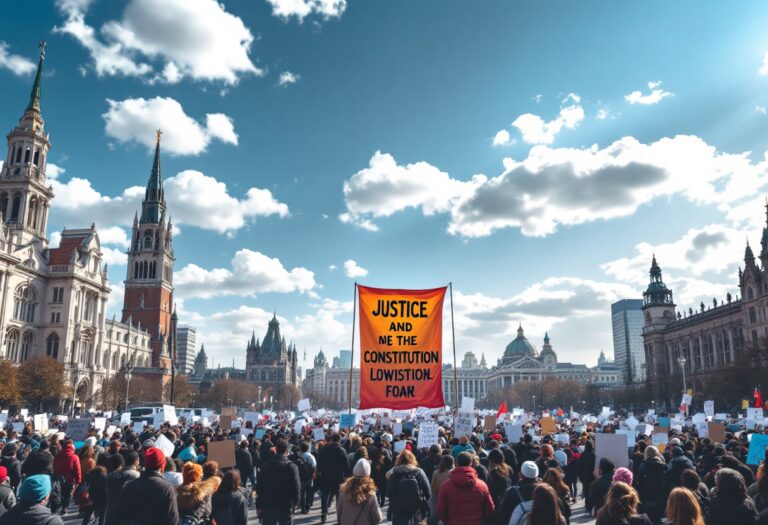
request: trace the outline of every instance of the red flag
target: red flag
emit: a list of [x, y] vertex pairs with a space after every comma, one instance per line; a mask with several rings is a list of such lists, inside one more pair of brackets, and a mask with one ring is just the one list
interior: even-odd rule
[[756, 387], [754, 393], [754, 407], [759, 408], [763, 408], [764, 404], [759, 388]]
[[506, 402], [502, 401], [499, 407], [496, 416], [497, 421], [501, 416], [503, 414], [507, 412]]
[[560, 417], [562, 417], [564, 414], [564, 412], [562, 408], [558, 408], [557, 412], [557, 416]]

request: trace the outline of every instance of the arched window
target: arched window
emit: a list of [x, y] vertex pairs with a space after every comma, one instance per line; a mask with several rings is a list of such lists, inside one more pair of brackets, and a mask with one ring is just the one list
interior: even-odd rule
[[34, 196], [30, 199], [29, 206], [27, 212], [27, 222], [26, 227], [32, 227], [34, 223], [36, 217], [37, 209], [37, 200]]
[[118, 358], [119, 356], [117, 352], [115, 352], [115, 353], [112, 357], [112, 369], [115, 370], [118, 368]]
[[140, 262], [136, 261], [134, 263], [134, 273], [133, 275], [134, 279], [138, 279], [140, 278], [139, 273], [139, 263]]
[[20, 356], [20, 361], [25, 361], [29, 358], [33, 341], [33, 332], [26, 332], [22, 340]]
[[153, 241], [151, 233], [148, 231], [146, 232], [145, 232], [143, 244], [143, 249], [148, 250], [149, 250], [153, 248]]
[[36, 150], [34, 155], [34, 159], [33, 162], [35, 166], [39, 166], [39, 164], [40, 150]]
[[14, 319], [26, 322], [34, 322], [34, 318], [36, 306], [36, 299], [34, 291], [31, 286], [25, 286], [17, 289], [15, 296], [14, 309]]
[[16, 223], [18, 219], [21, 203], [21, 195], [18, 193], [16, 193], [13, 198], [10, 216], [10, 221]]
[[19, 335], [18, 331], [15, 330], [10, 332], [7, 336], [7, 340], [6, 344], [7, 348], [7, 354], [8, 360], [13, 361], [18, 361], [18, 355]]
[[20, 146], [18, 149], [17, 147], [16, 154], [15, 163], [20, 163], [21, 161], [22, 149]]
[[107, 350], [104, 355], [103, 363], [103, 367], [107, 369], [109, 368], [110, 362], [110, 354], [109, 350]]
[[30, 161], [31, 151], [29, 147], [27, 147], [25, 151], [24, 159], [24, 163], [28, 165]]
[[753, 299], [753, 291], [751, 287], [748, 287], [748, 299]]
[[60, 340], [58, 335], [55, 333], [51, 333], [48, 337], [46, 341], [46, 355], [55, 359], [58, 359], [58, 353]]
[[8, 195], [6, 192], [2, 192], [1, 194], [0, 192], [0, 211], [2, 214], [4, 219], [8, 218], [7, 217], [8, 207]]

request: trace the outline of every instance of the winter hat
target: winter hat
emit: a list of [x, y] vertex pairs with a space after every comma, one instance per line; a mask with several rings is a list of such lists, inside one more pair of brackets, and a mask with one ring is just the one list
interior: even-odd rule
[[678, 448], [672, 449], [672, 456], [675, 457], [680, 457], [684, 455], [684, 452], [682, 448], [676, 447]]
[[22, 502], [27, 503], [38, 503], [48, 496], [51, 490], [51, 485], [50, 476], [46, 474], [37, 474], [39, 475], [28, 476], [23, 482], [19, 490], [19, 497]]
[[86, 446], [90, 445], [91, 446], [95, 446], [97, 442], [97, 439], [93, 436], [89, 436], [91, 437], [86, 438], [84, 442]]
[[155, 440], [151, 438], [147, 439], [142, 443], [142, 448], [148, 449], [155, 446]]
[[381, 440], [387, 443], [391, 443], [393, 438], [391, 434], [387, 433], [383, 433], [381, 437]]
[[554, 456], [556, 460], [557, 460], [561, 467], [565, 467], [567, 464], [568, 460], [567, 456], [563, 450], [558, 449], [554, 452]]
[[164, 453], [160, 449], [155, 447], [151, 447], [146, 450], [144, 457], [144, 467], [149, 470], [161, 470], [164, 468], [166, 459]]
[[679, 446], [681, 445], [681, 441], [677, 438], [674, 438], [669, 441], [669, 446]]
[[3, 466], [0, 466], [0, 483], [2, 483], [6, 481], [7, 477], [7, 468]]
[[632, 471], [624, 467], [616, 469], [614, 473], [612, 480], [614, 482], [619, 482], [617, 481], [623, 482], [631, 486], [633, 481], [633, 475]]
[[370, 476], [371, 472], [371, 466], [369, 461], [364, 458], [360, 458], [353, 468], [353, 476], [360, 478], [366, 477]]
[[199, 481], [202, 478], [203, 472], [202, 466], [191, 462], [186, 462], [183, 466], [182, 472], [183, 482], [185, 485], [191, 483]]
[[534, 479], [538, 477], [539, 471], [538, 467], [535, 462], [531, 461], [525, 461], [521, 468], [521, 473], [525, 478]]

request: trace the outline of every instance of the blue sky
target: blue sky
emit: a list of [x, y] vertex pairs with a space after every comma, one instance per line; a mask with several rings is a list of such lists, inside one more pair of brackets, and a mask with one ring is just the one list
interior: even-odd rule
[[151, 165], [152, 129], [164, 128], [163, 170], [175, 225], [176, 285], [182, 320], [197, 327], [215, 362], [242, 364], [251, 329], [262, 336], [272, 311], [277, 310], [287, 336], [312, 357], [322, 345], [330, 355], [349, 345], [353, 280], [382, 287], [431, 287], [453, 281], [459, 354], [470, 349], [494, 362], [521, 322], [537, 348], [547, 329], [560, 359], [593, 364], [602, 348], [611, 355], [610, 302], [641, 295], [654, 250], [681, 307], [737, 293], [735, 272], [748, 234], [756, 246], [764, 220], [763, 199], [768, 172], [764, 157], [768, 135], [768, 67], [764, 66], [768, 9], [762, 2], [594, 2], [259, 0], [214, 2], [210, 0], [63, 0], [33, 3], [7, 2], [0, 18], [0, 120], [10, 130], [26, 105], [39, 39], [48, 40], [42, 109], [53, 144], [49, 160], [56, 194], [48, 232], [98, 223], [110, 267], [113, 312], [120, 312], [126, 232]]

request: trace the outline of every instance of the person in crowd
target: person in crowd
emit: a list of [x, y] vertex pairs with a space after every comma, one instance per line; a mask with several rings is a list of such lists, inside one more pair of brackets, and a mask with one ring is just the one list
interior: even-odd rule
[[80, 459], [75, 452], [74, 444], [71, 439], [66, 439], [63, 443], [61, 451], [55, 456], [53, 465], [54, 473], [60, 479], [61, 485], [61, 514], [64, 515], [68, 509], [72, 494], [75, 487], [82, 482]]
[[431, 479], [434, 472], [438, 467], [440, 463], [442, 455], [442, 450], [439, 444], [432, 444], [427, 455], [422, 458], [419, 462], [419, 466], [424, 472], [428, 479]]
[[7, 473], [6, 467], [0, 466], [0, 516], [1, 516], [16, 504], [16, 498], [13, 489], [11, 488]]
[[605, 502], [599, 509], [597, 513], [596, 525], [651, 525], [651, 521], [646, 514], [638, 513], [639, 499], [636, 491], [629, 485], [620, 481], [611, 485], [607, 494]]
[[221, 478], [214, 475], [204, 480], [203, 466], [195, 463], [185, 462], [182, 469], [182, 485], [176, 488], [178, 509], [181, 520], [196, 523], [209, 523], [212, 511], [211, 506], [211, 498], [220, 485]]
[[701, 480], [696, 471], [692, 470], [684, 470], [681, 475], [681, 487], [685, 488], [692, 492], [699, 505], [702, 516], [705, 522], [709, 521], [711, 503], [711, 499], [709, 491], [705, 484]]
[[163, 477], [169, 484], [175, 488], [177, 488], [183, 484], [183, 475], [181, 471], [183, 466], [178, 458], [172, 460], [166, 457], [165, 471], [163, 473]]
[[336, 508], [338, 525], [375, 525], [381, 522], [382, 514], [378, 502], [376, 486], [371, 477], [371, 465], [368, 459], [362, 458], [356, 462], [351, 476], [341, 485]]
[[607, 458], [601, 458], [599, 464], [599, 478], [591, 484], [589, 494], [585, 502], [585, 507], [587, 511], [595, 517], [598, 513], [600, 508], [603, 504], [607, 494], [613, 483], [613, 477], [615, 466], [613, 461]]
[[635, 480], [644, 511], [649, 517], [654, 524], [659, 524], [664, 513], [665, 505], [665, 501], [663, 489], [663, 482], [667, 467], [666, 463], [655, 446], [646, 446], [644, 454], [644, 460], [639, 469], [639, 479]]
[[321, 524], [326, 522], [329, 507], [332, 497], [338, 499], [339, 489], [341, 484], [351, 471], [347, 454], [340, 444], [341, 438], [338, 433], [334, 433], [331, 437], [331, 441], [324, 446], [318, 454], [317, 459], [317, 468], [316, 475], [319, 483], [321, 502]]
[[533, 499], [533, 493], [536, 487], [540, 482], [538, 475], [538, 468], [535, 462], [530, 460], [524, 462], [521, 466], [518, 484], [513, 484], [507, 491], [502, 501], [501, 505], [496, 511], [496, 515], [494, 521], [495, 525], [507, 525], [516, 509], [525, 502], [531, 502]]
[[669, 525], [705, 525], [705, 521], [696, 495], [688, 489], [683, 487], [679, 487], [672, 490], [667, 501], [666, 514]]
[[[762, 512], [768, 508], [768, 475], [762, 474], [756, 484], [756, 489], [753, 498], [757, 512]], [[762, 467], [765, 467], [763, 463]]]
[[594, 475], [596, 458], [594, 451], [594, 442], [588, 438], [584, 444], [584, 451], [580, 456], [578, 468], [578, 477], [582, 484], [582, 496], [586, 501], [590, 495], [591, 485], [595, 480], [595, 473]]
[[162, 477], [166, 459], [162, 451], [155, 447], [151, 447], [144, 452], [144, 469], [137, 478], [123, 485], [115, 512], [117, 525], [178, 525], [180, 521], [176, 495], [172, 486], [166, 481]]
[[572, 513], [571, 508], [571, 501], [569, 487], [564, 481], [564, 474], [558, 469], [550, 467], [544, 475], [542, 481], [553, 488], [558, 498], [558, 503], [560, 507], [561, 513], [567, 524], [570, 524], [570, 518]]
[[387, 482], [387, 497], [390, 501], [387, 518], [392, 521], [392, 525], [416, 525], [429, 516], [429, 501], [432, 497], [430, 484], [424, 472], [420, 469], [413, 453], [406, 448], [398, 455], [393, 471]]
[[85, 445], [78, 450], [77, 454], [80, 460], [81, 472], [82, 479], [86, 477], [90, 471], [92, 469], [96, 466], [95, 453], [93, 446], [89, 445]]
[[[291, 525], [293, 521], [293, 509], [299, 502], [301, 486], [299, 474], [297, 466], [288, 459], [289, 446], [287, 441], [283, 439], [278, 439], [275, 445], [275, 456], [264, 464], [258, 477], [256, 490], [257, 494], [256, 506], [258, 515], [264, 525]], [[343, 457], [346, 461], [346, 453]]]
[[2, 450], [2, 456], [0, 459], [0, 466], [5, 467], [6, 468], [9, 481], [11, 487], [15, 493], [21, 482], [21, 463], [17, 457], [18, 449], [18, 445], [15, 443], [8, 443]]
[[[441, 458], [441, 462], [437, 469], [433, 474], [430, 487], [433, 495], [438, 494], [443, 484], [450, 479], [450, 473], [455, 467], [455, 459], [449, 454], [444, 454]], [[431, 525], [436, 525], [440, 519], [437, 516], [437, 498], [433, 496], [430, 500], [430, 517], [428, 521]]]
[[534, 489], [531, 501], [526, 501], [517, 506], [510, 519], [509, 525], [565, 525], [566, 522], [560, 511], [557, 495], [554, 489], [549, 485], [545, 483], [538, 483]]
[[235, 465], [239, 472], [242, 486], [245, 487], [249, 479], [252, 479], [252, 486], [255, 479], [253, 473], [253, 458], [248, 448], [248, 444], [247, 440], [242, 440], [237, 448], [235, 452]]
[[569, 459], [566, 469], [565, 476], [565, 483], [569, 486], [572, 504], [576, 502], [579, 476], [579, 465], [581, 454], [578, 445], [578, 441], [575, 439], [571, 439], [567, 452]]
[[232, 469], [224, 474], [222, 481], [212, 498], [212, 518], [216, 525], [247, 525], [248, 519], [248, 504], [247, 499], [241, 486], [240, 469]]
[[715, 474], [715, 481], [716, 485], [712, 492], [712, 498], [709, 525], [755, 525], [758, 519], [759, 514], [752, 499], [748, 497], [744, 480], [741, 474], [735, 470], [728, 468], [722, 468]]
[[612, 479], [613, 482], [621, 481], [631, 486], [633, 485], [633, 472], [628, 468], [624, 467], [620, 467], [614, 471]]
[[386, 498], [386, 494], [387, 472], [392, 468], [392, 456], [390, 448], [390, 438], [389, 434], [385, 433], [380, 436], [378, 444], [374, 448], [374, 454], [371, 455], [372, 471], [372, 476], [377, 488], [377, 495], [379, 506], [383, 508]]
[[506, 492], [511, 486], [511, 468], [506, 464], [504, 455], [500, 449], [494, 448], [489, 451], [488, 458], [489, 466], [487, 484], [494, 502], [494, 507], [498, 507], [501, 503]]
[[51, 479], [49, 475], [42, 474], [28, 476], [21, 484], [18, 493], [18, 503], [0, 517], [0, 525], [63, 525], [63, 520], [57, 515], [52, 513], [47, 504], [51, 489]]
[[89, 525], [92, 515], [96, 518], [98, 525], [104, 525], [107, 503], [108, 503], [107, 486], [107, 469], [101, 465], [97, 465], [88, 472], [83, 481], [88, 487], [90, 504], [83, 509], [83, 518], [82, 525]]
[[536, 460], [536, 464], [539, 470], [539, 475], [542, 479], [550, 467], [559, 468], [554, 466], [559, 464], [555, 459], [553, 446], [549, 444], [544, 444], [539, 449], [540, 457]]
[[451, 448], [451, 454], [456, 461], [458, 457], [461, 452], [468, 452], [475, 455], [475, 450], [469, 442], [469, 438], [465, 435], [462, 435], [459, 439], [457, 444]]
[[188, 437], [185, 442], [184, 448], [179, 452], [177, 456], [183, 463], [188, 462], [198, 463], [198, 455], [195, 446], [196, 442], [193, 437]]
[[472, 466], [473, 456], [465, 451], [458, 455], [457, 466], [451, 472], [449, 479], [441, 487], [437, 497], [437, 515], [440, 520], [447, 525], [481, 525], [493, 518], [495, 509], [494, 503], [486, 483], [479, 479], [475, 470]]
[[310, 510], [314, 496], [314, 477], [317, 467], [317, 462], [314, 456], [310, 452], [310, 444], [305, 441], [299, 444], [299, 452], [295, 462], [299, 472], [301, 487], [299, 507], [302, 514], [308, 514]]
[[[108, 499], [107, 503], [105, 525], [119, 525], [119, 518], [118, 503], [123, 487], [126, 483], [139, 477], [138, 464], [139, 457], [136, 451], [126, 449], [109, 457], [108, 461], [107, 492]], [[126, 461], [131, 463], [126, 465]]]

